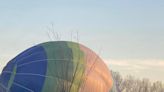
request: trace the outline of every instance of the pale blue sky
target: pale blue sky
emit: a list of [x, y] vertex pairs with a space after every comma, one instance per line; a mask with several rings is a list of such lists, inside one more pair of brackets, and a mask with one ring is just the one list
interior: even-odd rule
[[11, 0], [6, 0], [4, 1], [0, 1], [0, 44], [1, 42], [0, 51], [0, 59], [2, 63], [0, 69], [4, 66], [6, 62], [12, 58], [20, 52], [38, 43], [44, 42], [49, 40], [46, 34], [47, 29], [46, 28], [52, 21], [55, 26], [55, 30], [60, 34], [62, 39], [67, 40], [71, 40], [71, 31], [73, 31], [73, 35], [75, 35], [75, 30], [79, 31], [79, 36], [80, 42], [91, 48], [98, 53], [101, 48], [100, 55], [108, 64], [113, 70], [120, 71], [123, 75], [129, 74], [133, 74], [135, 70], [135, 75], [143, 77], [147, 77], [154, 80], [164, 80], [164, 40], [164, 0], [34, 0]]

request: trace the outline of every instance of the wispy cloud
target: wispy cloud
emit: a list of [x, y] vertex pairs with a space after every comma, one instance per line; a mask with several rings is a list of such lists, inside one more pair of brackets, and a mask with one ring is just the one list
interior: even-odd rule
[[125, 60], [124, 58], [124, 60], [116, 59], [104, 59], [105, 63], [109, 66], [109, 68], [115, 71], [117, 71], [124, 75], [130, 75], [128, 74], [135, 76], [140, 77], [138, 78], [142, 78], [144, 77], [149, 78], [153, 80], [160, 80], [164, 81], [163, 77], [164, 78], [163, 70], [164, 72], [164, 60], [143, 59], [129, 59]]
[[155, 60], [150, 59], [152, 60], [146, 59], [142, 60], [141, 58], [141, 60], [137, 59], [126, 59], [128, 60], [122, 59], [124, 60], [116, 59], [104, 59], [105, 63], [110, 66], [114, 66], [112, 65], [117, 66], [124, 67], [133, 66], [135, 68], [140, 68], [140, 69], [144, 67], [146, 68], [151, 67], [164, 67], [164, 60], [157, 60], [153, 59]]

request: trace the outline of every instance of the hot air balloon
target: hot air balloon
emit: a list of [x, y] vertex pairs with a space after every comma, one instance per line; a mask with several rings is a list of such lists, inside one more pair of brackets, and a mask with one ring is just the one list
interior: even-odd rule
[[78, 43], [66, 41], [51, 41], [53, 42], [48, 42], [37, 45], [30, 48], [26, 50], [17, 56], [9, 62], [8, 63], [4, 68], [0, 76], [0, 92], [108, 92], [111, 90], [112, 86], [112, 79], [111, 74], [108, 68], [100, 57], [91, 50], [88, 48]]

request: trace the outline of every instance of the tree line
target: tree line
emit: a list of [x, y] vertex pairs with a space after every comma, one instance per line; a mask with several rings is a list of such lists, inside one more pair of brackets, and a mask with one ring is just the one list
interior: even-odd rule
[[157, 81], [153, 82], [146, 78], [140, 79], [135, 78], [135, 77], [130, 75], [123, 78], [120, 74], [119, 72], [113, 72], [112, 70], [113, 81], [114, 81], [113, 85], [113, 89], [109, 92], [164, 92], [164, 85], [161, 81]]

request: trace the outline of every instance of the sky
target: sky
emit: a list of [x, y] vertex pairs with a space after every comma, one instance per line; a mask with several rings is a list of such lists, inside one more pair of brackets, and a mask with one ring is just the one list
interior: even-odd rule
[[46, 35], [48, 31], [51, 36], [51, 34], [48, 28], [51, 28], [51, 24], [53, 24], [54, 29], [59, 35], [62, 40], [71, 40], [77, 42], [77, 31], [78, 35], [79, 42], [85, 45], [95, 51], [101, 57], [111, 70], [118, 71], [125, 76], [130, 74], [135, 76], [138, 78], [148, 78], [152, 80], [157, 80], [164, 81], [164, 16], [164, 0], [34, 0], [16, 0], [12, 1], [4, 0], [0, 2], [0, 66], [0, 72], [6, 64], [6, 63], [20, 53], [28, 48], [40, 43], [53, 40]]

